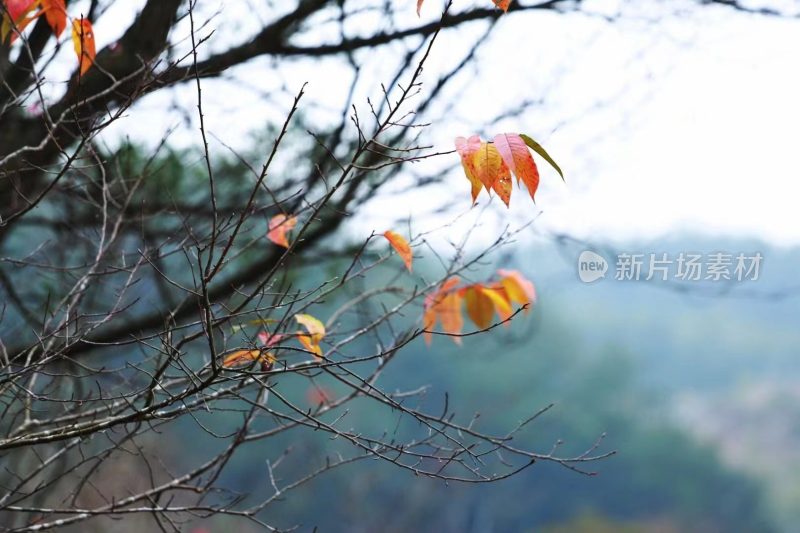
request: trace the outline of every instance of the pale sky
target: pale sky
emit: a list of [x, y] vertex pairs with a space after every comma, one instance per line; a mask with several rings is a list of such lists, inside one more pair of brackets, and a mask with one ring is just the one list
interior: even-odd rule
[[[775, 244], [800, 245], [798, 130], [800, 123], [800, 76], [796, 54], [800, 47], [800, 20], [740, 14], [722, 6], [698, 6], [691, 2], [589, 1], [583, 13], [558, 14], [541, 11], [504, 17], [480, 55], [479, 69], [460, 80], [444, 96], [454, 109], [429, 128], [425, 138], [441, 149], [451, 149], [453, 137], [475, 133], [525, 132], [537, 138], [561, 164], [567, 176], [567, 185], [541, 161], [542, 183], [535, 208], [524, 191], [515, 189], [511, 212], [499, 211], [498, 219], [526, 220], [543, 211], [536, 224], [540, 229], [605, 240], [652, 238], [681, 232], [762, 238]], [[209, 130], [232, 146], [246, 147], [262, 124], [277, 120], [288, 99], [279, 95], [276, 105], [265, 105], [263, 94], [277, 95], [280, 86], [298, 87], [308, 81], [307, 101], [332, 108], [347, 89], [338, 60], [289, 64], [277, 73], [265, 59], [231, 73], [243, 76], [262, 93], [225, 81], [205, 82], [205, 108]], [[164, 113], [165, 104], [180, 106], [191, 120], [195, 113], [194, 87], [184, 87], [170, 94], [147, 97], [105, 135], [109, 141], [126, 134], [135, 139], [155, 141], [165, 127], [181, 124], [181, 112]], [[257, 17], [241, 17], [261, 2], [222, 0], [201, 3], [207, 12], [223, 8], [211, 27], [220, 27], [209, 45], [215, 49], [240, 40], [259, 25]], [[405, 191], [408, 209], [399, 215], [423, 216], [425, 208], [460, 202], [469, 207], [468, 184], [458, 168], [449, 177], [448, 187], [425, 192]], [[475, 24], [444, 35], [426, 68], [427, 80], [456, 63], [483, 29]], [[358, 95], [375, 95], [380, 83], [389, 81], [389, 71], [371, 50], [357, 56], [365, 65]], [[492, 126], [486, 121], [521, 100], [544, 98], [542, 105]], [[101, 23], [95, 28], [99, 46], [117, 38], [125, 24], [113, 28]], [[178, 146], [198, 143], [197, 129], [184, 126], [173, 138]], [[457, 155], [450, 159], [428, 162], [414, 168], [434, 172], [458, 162]], [[350, 28], [353, 34], [370, 32], [382, 22], [365, 18]], [[439, 1], [426, 0], [422, 21], [438, 17]], [[118, 21], [127, 20], [127, 11], [143, 2], [127, 2], [119, 8]], [[369, 214], [379, 218], [385, 204], [375, 203]], [[410, 24], [416, 24], [413, 2], [407, 0]], [[324, 40], [330, 32], [322, 25], [313, 37]], [[230, 20], [247, 21], [226, 33]], [[791, 9], [794, 4], [780, 1], [770, 5]], [[317, 109], [321, 121], [335, 117]], [[466, 9], [466, 3], [456, 1], [456, 10]], [[396, 53], [398, 49], [384, 48], [382, 54]], [[490, 0], [472, 0], [471, 4], [487, 4]], [[58, 79], [59, 70], [52, 71], [49, 79]]]

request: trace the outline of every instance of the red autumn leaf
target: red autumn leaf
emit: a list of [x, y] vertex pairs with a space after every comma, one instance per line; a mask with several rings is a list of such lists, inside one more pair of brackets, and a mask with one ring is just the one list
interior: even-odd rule
[[72, 38], [75, 52], [79, 59], [79, 69], [80, 75], [84, 75], [93, 63], [96, 55], [95, 42], [92, 25], [88, 18], [73, 19], [72, 30]]
[[[529, 305], [535, 303], [536, 299], [536, 294], [534, 285], [519, 272], [514, 270], [505, 270], [501, 269], [497, 271], [501, 277], [500, 282], [510, 301], [525, 305]], [[526, 312], [530, 310], [530, 307], [527, 307]]]
[[271, 347], [278, 343], [283, 339], [284, 335], [280, 334], [271, 334], [265, 331], [261, 331], [257, 336], [258, 340], [262, 345], [267, 347]]
[[490, 325], [495, 311], [494, 303], [491, 297], [484, 293], [483, 288], [479, 283], [466, 288], [464, 292], [464, 299], [468, 315], [475, 325], [480, 329], [485, 329]]
[[388, 230], [382, 234], [388, 241], [405, 263], [405, 265], [410, 273], [412, 270], [412, 259], [413, 261], [412, 251], [410, 246], [406, 239], [397, 233], [389, 230]]
[[289, 249], [289, 243], [287, 237], [287, 233], [293, 229], [297, 223], [296, 216], [280, 214], [273, 217], [269, 220], [267, 238], [274, 243]]
[[265, 371], [270, 370], [276, 359], [270, 352], [263, 352], [260, 350], [238, 350], [226, 356], [223, 361], [222, 366], [228, 368], [252, 363], [254, 361], [260, 362], [263, 370]]
[[36, 0], [5, 0], [4, 3], [9, 16], [15, 23], [35, 7]]
[[475, 168], [474, 156], [481, 147], [481, 142], [479, 136], [474, 135], [466, 139], [463, 137], [457, 137], [455, 140], [456, 149], [461, 158], [462, 166], [467, 177], [471, 184], [471, 192], [473, 205], [482, 188], [482, 183], [477, 177], [477, 172]]
[[420, 13], [422, 5], [424, 1], [425, 0], [417, 0], [417, 1], [416, 11], [419, 18], [420, 14]]
[[47, 21], [53, 32], [56, 37], [59, 37], [66, 27], [67, 17], [64, 0], [41, 0], [42, 9], [45, 15]]
[[506, 13], [508, 9], [510, 4], [510, 0], [493, 0], [493, 2], [496, 6], [497, 7], [501, 9]]
[[503, 160], [510, 170], [517, 178], [518, 185], [520, 180], [524, 183], [533, 200], [540, 181], [539, 172], [527, 145], [523, 139], [517, 134], [507, 134], [499, 134], [494, 137], [494, 144], [501, 156]]
[[38, 6], [37, 0], [5, 0], [6, 12], [3, 13], [2, 22], [0, 25], [0, 41], [5, 42], [10, 34], [10, 44], [15, 41], [19, 33], [23, 32], [27, 26], [41, 15], [41, 11], [34, 12]]

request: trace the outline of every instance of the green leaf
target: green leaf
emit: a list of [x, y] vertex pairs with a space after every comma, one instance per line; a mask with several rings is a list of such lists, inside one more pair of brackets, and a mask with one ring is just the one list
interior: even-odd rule
[[520, 138], [522, 138], [526, 145], [547, 161], [559, 174], [562, 178], [565, 182], [564, 174], [558, 165], [540, 144], [533, 139], [529, 136], [525, 134], [519, 134]]

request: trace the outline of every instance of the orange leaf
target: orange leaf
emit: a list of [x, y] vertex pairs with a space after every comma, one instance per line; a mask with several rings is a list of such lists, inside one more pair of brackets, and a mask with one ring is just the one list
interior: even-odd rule
[[416, 11], [419, 18], [420, 14], [420, 13], [422, 5], [424, 0], [417, 0], [417, 1]]
[[466, 304], [467, 314], [479, 329], [485, 329], [490, 325], [494, 314], [494, 304], [492, 299], [483, 292], [483, 288], [479, 283], [466, 288], [464, 299]]
[[[460, 334], [463, 324], [463, 319], [461, 315], [461, 306], [463, 298], [459, 291], [452, 290], [461, 282], [458, 277], [451, 277], [444, 282], [436, 292], [427, 296], [425, 300], [425, 310], [423, 316], [423, 326], [425, 330], [425, 343], [430, 344], [432, 337], [431, 330], [435, 327], [437, 320], [441, 321], [444, 332], [450, 334]], [[460, 344], [462, 340], [458, 337], [453, 337], [454, 342]]]
[[497, 7], [501, 9], [506, 13], [508, 9], [510, 4], [510, 0], [493, 0], [493, 2], [496, 6]]
[[79, 59], [79, 69], [80, 75], [83, 75], [90, 67], [94, 61], [96, 53], [95, 46], [95, 42], [92, 25], [88, 18], [73, 19], [72, 30], [72, 38], [75, 52]]
[[409, 272], [412, 272], [412, 252], [409, 244], [405, 238], [395, 232], [387, 230], [383, 235], [400, 256], [404, 262]]
[[474, 135], [467, 139], [458, 136], [455, 140], [456, 149], [461, 158], [462, 166], [467, 177], [471, 184], [471, 192], [473, 205], [482, 188], [482, 183], [477, 177], [477, 172], [475, 167], [474, 156], [481, 147], [481, 142], [479, 136]]
[[495, 146], [488, 143], [482, 143], [479, 150], [473, 156], [475, 167], [477, 177], [487, 190], [494, 189], [504, 203], [508, 206], [510, 199], [511, 190], [510, 185], [510, 174], [509, 170]]
[[292, 215], [288, 216], [283, 214], [278, 214], [271, 218], [268, 225], [268, 229], [267, 238], [274, 243], [289, 249], [289, 243], [287, 237], [287, 233], [293, 229], [297, 223], [296, 217]]
[[56, 37], [59, 37], [66, 27], [66, 19], [67, 15], [64, 0], [41, 0], [42, 9], [45, 15], [47, 21], [53, 32]]
[[265, 371], [270, 369], [276, 360], [276, 359], [271, 353], [267, 352], [262, 353], [262, 350], [238, 350], [226, 356], [223, 361], [222, 366], [226, 368], [229, 368], [251, 363], [253, 361], [259, 361]]
[[312, 353], [317, 357], [322, 358], [322, 351], [321, 347], [318, 343], [314, 341], [313, 337], [306, 335], [298, 335], [298, 340], [304, 347], [308, 351]]
[[517, 178], [517, 182], [522, 181], [527, 188], [532, 199], [533, 199], [539, 184], [540, 179], [538, 170], [528, 147], [522, 138], [516, 134], [499, 134], [494, 137], [494, 144], [506, 164], [510, 170]]
[[[437, 313], [442, 324], [443, 331], [448, 334], [457, 335], [461, 333], [463, 326], [463, 319], [461, 312], [462, 302], [463, 298], [456, 290], [446, 295], [438, 305]], [[461, 338], [453, 335], [452, 339], [457, 344], [461, 344]]]
[[509, 300], [523, 305], [535, 303], [536, 299], [536, 294], [534, 285], [519, 272], [514, 270], [505, 270], [501, 269], [497, 271], [501, 277], [501, 284], [508, 296]]

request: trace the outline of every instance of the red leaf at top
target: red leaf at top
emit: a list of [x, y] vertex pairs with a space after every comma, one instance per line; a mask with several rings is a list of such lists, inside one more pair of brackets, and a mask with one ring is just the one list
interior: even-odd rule
[[527, 188], [532, 199], [533, 199], [539, 184], [540, 179], [538, 170], [528, 147], [523, 139], [517, 134], [505, 133], [507, 134], [499, 134], [494, 137], [494, 145], [511, 172], [517, 177], [518, 183], [521, 180]]

